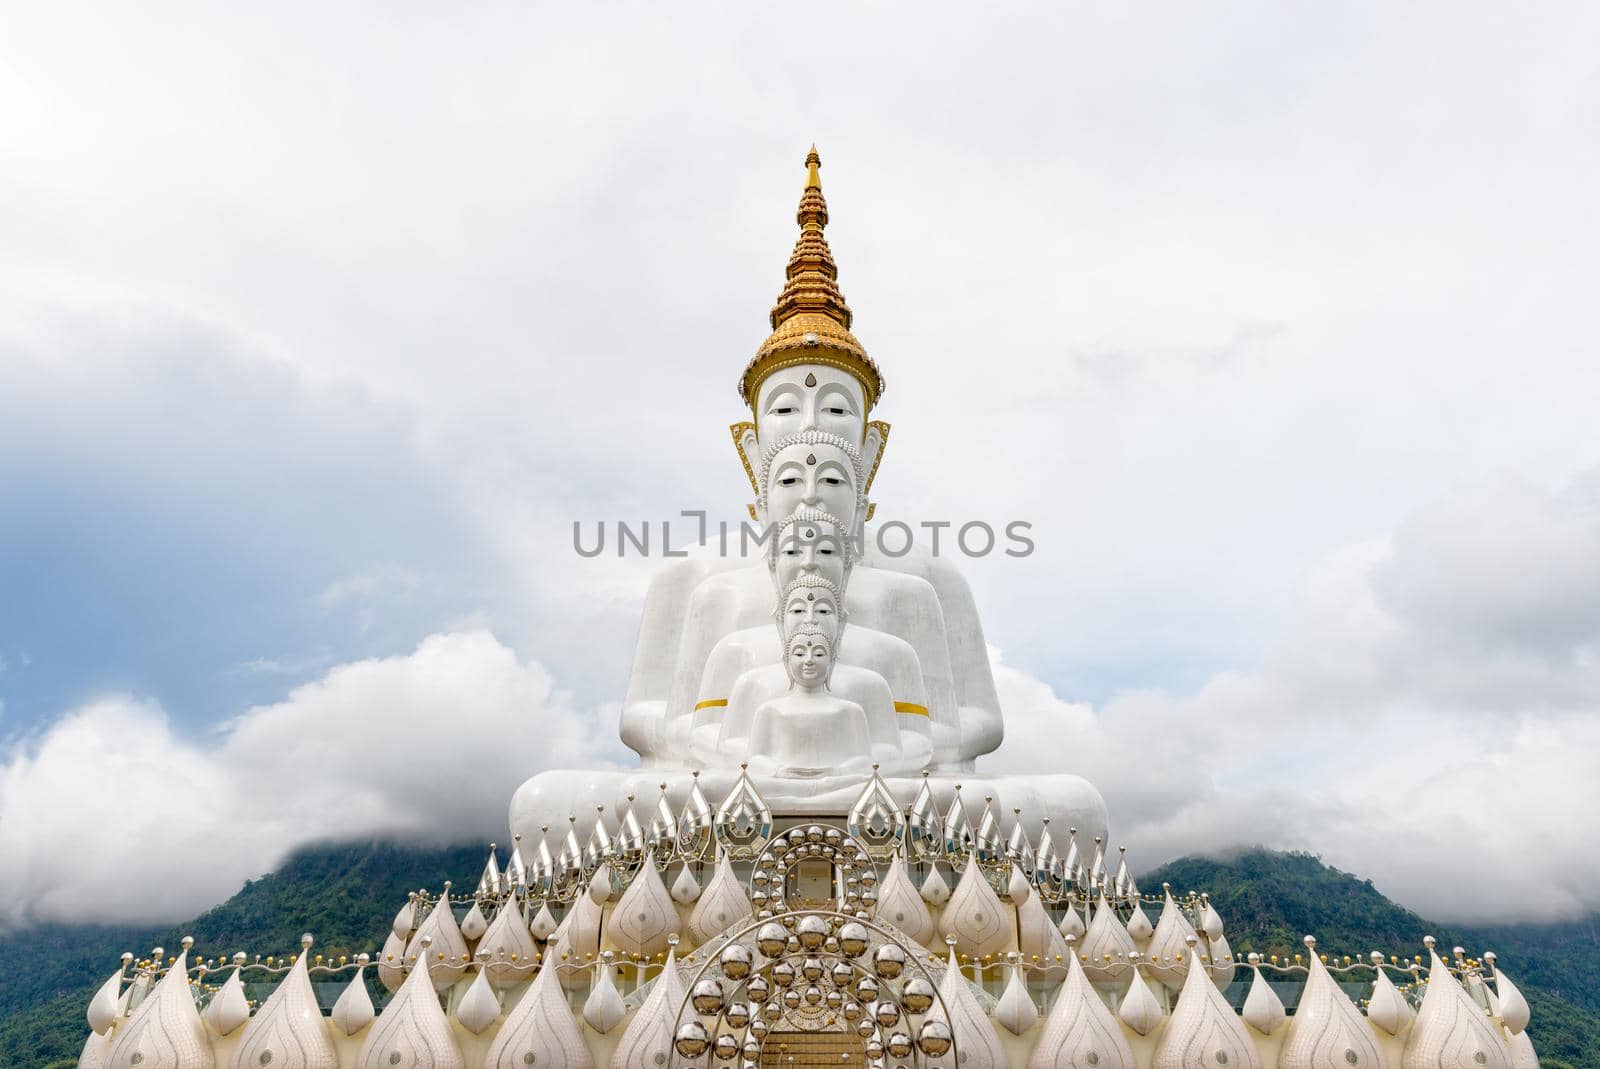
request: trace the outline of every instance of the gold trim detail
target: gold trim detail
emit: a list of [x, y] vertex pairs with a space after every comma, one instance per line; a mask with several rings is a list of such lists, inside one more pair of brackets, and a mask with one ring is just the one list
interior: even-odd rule
[[[800, 341], [781, 345], [776, 343], [767, 346], [752, 360], [740, 382], [741, 399], [754, 409], [761, 383], [774, 372], [793, 367], [813, 364], [830, 367], [849, 373], [863, 386], [867, 408], [872, 408], [883, 391], [881, 376], [862, 350], [859, 356], [847, 351], [841, 353], [806, 347], [807, 343]], [[781, 352], [800, 349], [796, 355], [781, 358]], [[871, 372], [864, 370], [863, 361], [870, 365]]]
[[[728, 698], [721, 698], [719, 699], [708, 699], [700, 702], [695, 705], [694, 710], [698, 711], [709, 708], [715, 708], [726, 707], [728, 704]], [[923, 715], [927, 715], [925, 711]]]
[[742, 436], [747, 431], [754, 433], [756, 429], [756, 423], [749, 421], [740, 421], [730, 425], [730, 430], [735, 447], [754, 493], [759, 497], [760, 491], [756, 473], [753, 469], [748, 456], [742, 446]]
[[926, 707], [912, 703], [897, 700], [893, 703], [896, 712], [927, 717], [930, 715]]
[[887, 421], [876, 420], [868, 422], [867, 428], [878, 430], [880, 437], [880, 444], [871, 468], [867, 475], [863, 495], [870, 494], [877, 473], [887, 447], [891, 429], [891, 425]]
[[838, 269], [824, 235], [828, 214], [819, 176], [820, 159], [813, 145], [806, 159], [807, 178], [795, 219], [801, 231], [785, 269], [785, 284], [768, 316], [772, 331], [747, 366], [737, 385], [742, 400], [754, 409], [761, 381], [775, 371], [795, 364], [816, 363], [845, 370], [861, 382], [869, 411], [884, 391], [883, 375], [850, 329], [854, 317], [837, 285]]

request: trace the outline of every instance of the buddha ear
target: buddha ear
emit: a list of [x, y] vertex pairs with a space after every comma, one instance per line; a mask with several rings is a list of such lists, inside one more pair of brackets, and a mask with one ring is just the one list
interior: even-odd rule
[[741, 421], [730, 425], [730, 432], [753, 492], [759, 497], [760, 489], [757, 483], [757, 468], [760, 458], [756, 426], [753, 422]]

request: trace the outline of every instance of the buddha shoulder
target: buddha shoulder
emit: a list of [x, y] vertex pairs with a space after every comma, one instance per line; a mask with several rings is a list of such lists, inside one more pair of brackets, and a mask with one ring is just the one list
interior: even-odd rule
[[719, 616], [752, 600], [760, 604], [765, 613], [770, 612], [772, 598], [771, 581], [766, 568], [744, 561], [734, 561], [734, 566], [706, 573], [688, 590], [685, 617], [691, 619], [709, 614]]
[[853, 572], [845, 594], [847, 608], [853, 613], [862, 610], [893, 608], [897, 611], [925, 612], [930, 605], [936, 611], [940, 602], [939, 592], [929, 580], [917, 575], [874, 567], [862, 566]]

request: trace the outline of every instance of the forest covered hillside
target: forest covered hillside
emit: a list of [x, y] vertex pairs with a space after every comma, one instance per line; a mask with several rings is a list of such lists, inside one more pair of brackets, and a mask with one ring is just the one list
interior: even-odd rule
[[75, 1066], [87, 1031], [85, 1010], [94, 990], [115, 968], [124, 949], [144, 957], [157, 944], [175, 952], [184, 934], [196, 937], [195, 953], [215, 958], [245, 949], [264, 955], [297, 953], [302, 932], [315, 933], [318, 951], [333, 955], [377, 952], [408, 892], [423, 887], [437, 889], [446, 880], [476, 882], [486, 851], [479, 845], [415, 848], [382, 842], [309, 846], [295, 853], [274, 873], [249, 882], [227, 901], [183, 925], [146, 928], [50, 925], [0, 936], [0, 1064], [9, 1069], [64, 1069]]
[[1422, 954], [1424, 935], [1434, 935], [1441, 947], [1462, 946], [1475, 956], [1491, 950], [1528, 998], [1534, 1014], [1529, 1031], [1545, 1069], [1600, 1065], [1600, 914], [1572, 922], [1489, 926], [1440, 925], [1427, 920], [1389, 900], [1369, 881], [1326, 865], [1313, 855], [1256, 849], [1223, 860], [1190, 856], [1168, 863], [1140, 879], [1141, 889], [1148, 894], [1166, 882], [1176, 892], [1204, 890], [1225, 922], [1229, 943], [1236, 955], [1303, 953], [1302, 936], [1316, 935], [1319, 953], [1358, 956], [1374, 950], [1402, 954]]

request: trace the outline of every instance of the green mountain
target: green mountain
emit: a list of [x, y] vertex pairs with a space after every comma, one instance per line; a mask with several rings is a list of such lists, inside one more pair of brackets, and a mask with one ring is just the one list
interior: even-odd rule
[[[274, 874], [249, 882], [231, 899], [185, 925], [169, 928], [48, 926], [0, 936], [0, 1051], [12, 1069], [71, 1069], [88, 1029], [83, 1016], [89, 999], [126, 949], [143, 954], [156, 944], [175, 949], [182, 934], [194, 934], [197, 953], [213, 958], [247, 948], [253, 953], [293, 953], [304, 930], [316, 933], [319, 951], [333, 955], [376, 951], [408, 890], [476, 879], [484, 849], [476, 845], [417, 849], [386, 843], [316, 845], [299, 851]], [[1364, 879], [1330, 868], [1312, 855], [1255, 850], [1224, 860], [1184, 857], [1140, 878], [1146, 891], [1169, 882], [1175, 891], [1206, 890], [1227, 926], [1230, 944], [1237, 953], [1295, 953], [1308, 932], [1328, 954], [1363, 954], [1374, 949], [1421, 952], [1423, 934], [1434, 934], [1445, 947], [1460, 943], [1475, 953], [1492, 948], [1528, 997], [1534, 1013], [1531, 1033], [1546, 1069], [1600, 1068], [1600, 915], [1575, 924], [1466, 928], [1437, 926], [1392, 903]]]
[[217, 958], [244, 949], [264, 955], [298, 953], [300, 934], [313, 932], [319, 952], [333, 955], [377, 951], [408, 891], [426, 887], [437, 890], [445, 880], [476, 880], [486, 854], [483, 846], [413, 848], [381, 842], [310, 846], [295, 853], [276, 873], [246, 883], [236, 895], [187, 924], [168, 928], [73, 926], [52, 925], [0, 936], [0, 1062], [12, 1069], [68, 1069], [75, 1066], [87, 1029], [85, 1010], [94, 990], [116, 968], [119, 954], [126, 949], [144, 957], [157, 944], [174, 953], [185, 933], [196, 937], [195, 954]]
[[1206, 891], [1225, 923], [1229, 942], [1236, 955], [1304, 952], [1302, 936], [1316, 935], [1319, 953], [1362, 956], [1373, 950], [1407, 954], [1423, 954], [1422, 936], [1432, 934], [1444, 949], [1460, 944], [1475, 956], [1492, 949], [1528, 999], [1533, 1012], [1530, 1033], [1545, 1069], [1600, 1066], [1600, 930], [1600, 915], [1561, 924], [1470, 927], [1433, 924], [1387, 899], [1367, 880], [1329, 867], [1311, 854], [1274, 852], [1256, 849], [1224, 860], [1184, 857], [1147, 874], [1139, 883], [1146, 893], [1167, 882], [1175, 892]]

